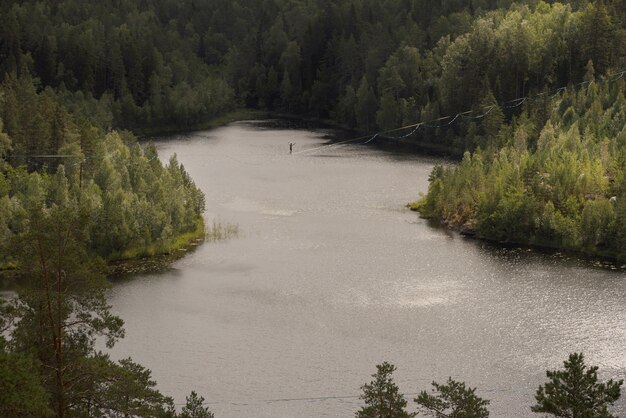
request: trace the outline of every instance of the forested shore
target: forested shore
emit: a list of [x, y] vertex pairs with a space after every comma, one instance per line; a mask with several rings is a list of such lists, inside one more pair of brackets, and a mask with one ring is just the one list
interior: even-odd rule
[[453, 167], [437, 167], [431, 175], [428, 194], [412, 206], [425, 217], [441, 220], [444, 224], [476, 236], [499, 242], [518, 243], [576, 251], [619, 260], [626, 260], [626, 147], [624, 84], [621, 80], [613, 85], [594, 82], [577, 90], [571, 89], [552, 101], [551, 110], [539, 115], [548, 115], [548, 120], [543, 124], [526, 112], [508, 128], [508, 135], [513, 139], [500, 148], [478, 149], [472, 153], [466, 152], [460, 164]]
[[[8, 84], [30, 77], [39, 95], [50, 89], [63, 108], [80, 120], [86, 118], [106, 133], [113, 128], [145, 133], [186, 130], [201, 127], [237, 109], [251, 109], [325, 119], [368, 134], [421, 123], [420, 128], [377, 137], [379, 143], [407, 135], [398, 142], [460, 155], [469, 150], [489, 168], [492, 156], [513, 147], [537, 160], [541, 133], [573, 128], [575, 119], [587, 119], [576, 124], [581, 141], [576, 157], [588, 154], [596, 177], [590, 181], [589, 169], [564, 163], [555, 169], [600, 185], [593, 189], [533, 177], [553, 174], [546, 167], [521, 167], [526, 182], [545, 182], [552, 192], [534, 201], [534, 219], [507, 229], [505, 217], [490, 213], [489, 228], [483, 219], [498, 205], [507, 207], [508, 194], [496, 194], [498, 201], [489, 204], [465, 199], [462, 208], [456, 203], [422, 205], [425, 216], [438, 218], [451, 225], [475, 229], [478, 235], [498, 240], [543, 244], [623, 259], [623, 189], [620, 184], [624, 167], [619, 125], [621, 79], [607, 89], [578, 83], [614, 79], [626, 66], [626, 5], [623, 0], [554, 2], [469, 0], [442, 2], [420, 0], [299, 2], [276, 0], [263, 2], [214, 0], [86, 3], [77, 1], [45, 2], [32, 0], [18, 3], [5, 1], [1, 3], [0, 72]], [[11, 94], [3, 100], [2, 120], [11, 142], [20, 128], [11, 119]], [[549, 217], [552, 206], [557, 226], [540, 226], [539, 213]], [[600, 235], [586, 236], [591, 224], [602, 225]], [[454, 189], [447, 177], [431, 187]], [[482, 191], [472, 183], [467, 190], [477, 196]], [[485, 174], [493, 182], [497, 174], [495, 169]], [[610, 127], [601, 119], [616, 116]], [[603, 148], [600, 166], [593, 160]], [[572, 94], [586, 96], [572, 104]], [[21, 164], [15, 158], [6, 160], [13, 166]], [[437, 200], [435, 190], [428, 201]]]
[[[159, 394], [148, 370], [130, 360], [114, 361], [96, 347], [96, 338], [104, 338], [109, 346], [123, 336], [122, 320], [109, 312], [105, 297], [104, 261], [166, 252], [185, 239], [203, 235], [204, 196], [175, 156], [162, 165], [153, 146], [141, 146], [134, 135], [196, 129], [241, 109], [325, 119], [377, 137], [377, 142], [394, 141], [465, 155], [457, 167], [438, 167], [432, 172], [429, 192], [417, 206], [427, 216], [492, 240], [563, 248], [626, 260], [626, 0], [571, 1], [505, 0], [322, 0], [318, 1], [276, 0], [107, 0], [89, 3], [82, 0], [0, 0], [0, 266], [16, 269], [18, 296], [0, 302], [0, 404], [8, 416], [177, 416], [172, 399]], [[181, 416], [210, 416], [193, 392]], [[383, 132], [410, 125], [390, 136]]]
[[13, 240], [29, 230], [39, 210], [57, 205], [68, 205], [87, 214], [89, 218], [87, 248], [107, 260], [113, 260], [148, 255], [166, 251], [185, 233], [191, 238], [203, 236], [204, 196], [174, 156], [165, 167], [161, 162], [153, 146], [140, 147], [134, 135], [127, 131], [104, 131], [87, 120], [71, 115], [59, 101], [55, 92], [49, 88], [37, 93], [30, 77], [8, 77], [0, 90], [3, 101], [3, 131], [0, 152], [5, 158], [0, 169], [0, 228], [2, 239], [0, 243], [1, 262], [7, 266], [12, 265], [14, 256], [10, 251]]

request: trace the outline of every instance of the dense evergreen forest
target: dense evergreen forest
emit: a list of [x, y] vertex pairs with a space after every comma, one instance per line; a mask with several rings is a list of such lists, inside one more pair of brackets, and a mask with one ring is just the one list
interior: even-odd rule
[[[524, 180], [515, 193], [528, 190], [537, 177], [552, 174], [552, 195], [535, 193], [525, 222], [504, 226], [505, 218], [491, 212], [495, 205], [509, 206], [503, 199], [486, 205], [481, 199], [441, 198], [457, 192], [449, 177], [441, 178], [430, 201], [440, 195], [439, 204], [422, 205], [424, 214], [492, 239], [556, 246], [623, 258], [623, 228], [623, 158], [619, 122], [623, 81], [615, 81], [608, 87], [575, 86], [582, 82], [613, 80], [626, 66], [626, 1], [620, 0], [553, 2], [536, 1], [482, 0], [431, 1], [421, 0], [286, 1], [167, 0], [82, 2], [76, 1], [0, 1], [0, 73], [5, 79], [1, 116], [12, 147], [4, 155], [58, 152], [61, 141], [53, 135], [35, 136], [15, 115], [17, 88], [30, 78], [37, 94], [59, 103], [57, 107], [79, 119], [85, 119], [106, 132], [113, 127], [148, 132], [197, 127], [211, 119], [241, 107], [328, 119], [363, 132], [378, 132], [420, 122], [439, 121], [422, 125], [403, 141], [459, 155], [475, 151], [488, 171], [493, 155], [510, 146], [525, 147], [530, 159], [539, 158], [537, 145], [544, 128], [560, 130], [578, 127], [581, 144], [577, 153], [588, 154], [595, 171], [584, 175], [586, 183], [603, 184], [593, 192], [554, 182], [555, 176], [543, 166], [520, 167]], [[561, 226], [546, 229], [538, 219], [549, 202], [556, 218], [569, 220]], [[550, 163], [578, 178], [584, 173], [572, 164]], [[599, 223], [605, 232], [589, 237], [586, 230]], [[603, 219], [588, 218], [602, 207]], [[119, 244], [109, 242], [110, 250], [119, 253]], [[15, 157], [7, 160], [13, 167], [22, 163]], [[159, 240], [160, 232], [154, 231], [149, 240]], [[474, 197], [486, 192], [472, 187]], [[567, 94], [553, 94], [567, 85]], [[53, 118], [49, 109], [40, 118]], [[380, 134], [378, 141], [392, 140]], [[571, 98], [583, 93], [584, 99]]]
[[4, 132], [0, 138], [0, 151], [6, 158], [0, 167], [0, 262], [12, 263], [9, 249], [12, 239], [27, 231], [35, 214], [30, 211], [57, 205], [77, 206], [90, 214], [88, 248], [106, 259], [126, 258], [165, 250], [184, 234], [202, 233], [203, 225], [201, 216], [204, 210], [204, 197], [174, 156], [166, 167], [162, 165], [153, 147], [141, 148], [132, 134], [125, 132], [105, 132], [86, 120], [73, 117], [60, 103], [54, 90], [47, 88], [38, 93], [29, 77], [16, 78], [10, 75], [0, 89]]
[[[549, 3], [536, 1], [482, 0], [431, 1], [421, 0], [288, 1], [284, 0], [251, 1], [201, 0], [106, 1], [94, 3], [71, 1], [0, 1], [0, 74], [30, 72], [42, 86], [52, 86], [72, 109], [94, 116], [103, 127], [144, 128], [191, 127], [233, 108], [243, 106], [329, 118], [369, 132], [473, 109], [492, 95], [499, 103], [546, 89], [583, 81], [586, 63], [591, 59], [598, 76], [623, 66], [626, 35], [623, 24], [625, 1]], [[460, 136], [458, 130], [437, 140], [451, 141]], [[467, 145], [461, 140], [456, 149]]]
[[[489, 239], [571, 249], [625, 260], [626, 251], [626, 0], [571, 1], [507, 0], [236, 0], [107, 0], [92, 2], [77, 0], [0, 0], [0, 266], [17, 269], [19, 296], [0, 305], [0, 416], [176, 416], [171, 400], [156, 391], [149, 371], [128, 359], [116, 363], [96, 348], [96, 337], [105, 338], [110, 345], [123, 336], [122, 321], [110, 313], [104, 297], [103, 261], [165, 251], [186, 239], [203, 233], [204, 196], [175, 157], [163, 166], [153, 146], [140, 147], [133, 134], [192, 129], [236, 109], [249, 108], [326, 119], [363, 132], [375, 133], [425, 121], [401, 141], [464, 156], [459, 166], [434, 169], [428, 194], [416, 205], [425, 215]], [[181, 416], [210, 416], [194, 392]], [[394, 140], [382, 134], [379, 141]]]
[[490, 240], [523, 243], [581, 251], [626, 261], [626, 101], [624, 97], [624, 82], [612, 84], [593, 83], [576, 91], [572, 90], [559, 95], [559, 99], [548, 102], [555, 107], [534, 113], [534, 105], [529, 105], [515, 122], [500, 129], [497, 138], [505, 145], [497, 148], [478, 149], [473, 153], [466, 152], [461, 163], [454, 167], [437, 167], [431, 175], [428, 195], [415, 205], [425, 216], [443, 220], [446, 224]]

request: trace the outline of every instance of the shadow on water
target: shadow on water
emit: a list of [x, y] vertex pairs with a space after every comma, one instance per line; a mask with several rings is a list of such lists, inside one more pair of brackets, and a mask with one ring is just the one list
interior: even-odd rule
[[[419, 218], [425, 221], [429, 228], [432, 228], [442, 232], [451, 238], [458, 238], [463, 240], [474, 246], [491, 258], [505, 262], [510, 261], [525, 262], [529, 264], [534, 263], [538, 263], [547, 260], [557, 263], [563, 267], [586, 268], [595, 270], [612, 271], [619, 273], [626, 272], [626, 263], [619, 262], [612, 259], [598, 257], [576, 252], [546, 247], [519, 244], [515, 243], [496, 242], [474, 237], [449, 228], [435, 220]], [[417, 211], [415, 216], [419, 217]]]
[[[301, 130], [316, 131], [325, 130], [349, 133], [349, 130], [344, 130], [333, 125], [324, 123], [320, 121], [316, 121], [293, 118], [289, 118], [285, 119], [275, 119], [253, 120], [243, 121], [237, 122], [237, 124], [246, 126], [247, 125], [259, 130]], [[329, 131], [329, 138], [333, 136]]]
[[312, 155], [308, 155], [308, 157], [317, 158], [335, 158], [339, 159], [344, 158], [350, 158], [350, 157], [346, 155], [334, 154], [310, 154]]
[[206, 240], [202, 239], [193, 242], [184, 248], [179, 249], [166, 254], [163, 254], [137, 259], [116, 261], [109, 264], [109, 272], [106, 276], [113, 282], [119, 282], [131, 280], [141, 275], [156, 273], [165, 273], [173, 270], [172, 264], [190, 254], [194, 253]]
[[481, 249], [497, 259], [524, 261], [528, 263], [548, 260], [565, 267], [583, 268], [596, 270], [611, 271], [618, 273], [626, 272], [626, 265], [613, 260], [590, 256], [579, 253], [562, 250], [546, 247], [536, 247], [507, 243], [499, 243], [481, 240], [471, 237], [464, 237], [464, 238], [475, 242]]
[[206, 229], [204, 237], [199, 239], [195, 239], [183, 247], [172, 251], [168, 253], [137, 259], [117, 261], [109, 264], [109, 272], [108, 277], [111, 281], [116, 282], [131, 280], [136, 277], [147, 274], [171, 272], [173, 269], [172, 264], [177, 261], [197, 251], [200, 246], [206, 243], [224, 241], [239, 236], [239, 226], [235, 224], [214, 220], [210, 226]]

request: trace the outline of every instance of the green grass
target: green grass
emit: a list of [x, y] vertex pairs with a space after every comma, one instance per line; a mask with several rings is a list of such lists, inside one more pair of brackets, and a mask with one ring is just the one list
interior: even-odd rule
[[406, 205], [411, 211], [415, 211], [419, 212], [422, 205], [422, 201], [420, 200], [416, 200], [418, 201], [411, 202]]
[[107, 261], [115, 261], [130, 260], [166, 254], [170, 254], [177, 251], [185, 251], [193, 244], [204, 241], [206, 232], [203, 217], [199, 217], [195, 230], [180, 234], [171, 241], [167, 243], [156, 243], [141, 247], [133, 247], [126, 249], [120, 253], [109, 256]]
[[406, 205], [406, 207], [413, 211], [419, 212], [421, 217], [426, 218], [432, 218], [432, 214], [428, 213], [427, 206], [426, 208], [427, 202], [426, 196], [421, 196], [418, 200], [411, 202]]
[[200, 243], [206, 241], [221, 241], [237, 236], [240, 228], [235, 224], [224, 223], [219, 221], [214, 221], [210, 227], [205, 227], [204, 221], [199, 221], [195, 230], [178, 236], [165, 247], [152, 246], [145, 248], [128, 249], [115, 258], [109, 257], [109, 278], [121, 278], [129, 275], [165, 271], [175, 261], [183, 257]]
[[4, 262], [0, 262], [0, 271], [7, 270], [11, 270], [15, 269], [16, 265], [13, 261], [8, 261]]
[[167, 244], [153, 244], [142, 247], [133, 247], [126, 249], [120, 253], [114, 254], [108, 257], [108, 261], [116, 261], [133, 260], [186, 251], [192, 246], [198, 243], [206, 240], [211, 241], [220, 241], [235, 237], [239, 234], [239, 229], [238, 225], [214, 220], [211, 226], [207, 228], [202, 217], [200, 217], [194, 230], [181, 234]]

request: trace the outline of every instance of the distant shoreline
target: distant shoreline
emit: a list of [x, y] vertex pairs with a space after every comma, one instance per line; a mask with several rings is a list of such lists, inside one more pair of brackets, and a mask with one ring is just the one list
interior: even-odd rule
[[[367, 132], [352, 128], [333, 120], [278, 112], [242, 108], [198, 124], [186, 127], [174, 126], [162, 126], [154, 128], [139, 128], [130, 130], [142, 141], [148, 141], [152, 139], [159, 139], [178, 134], [185, 134], [214, 129], [225, 126], [231, 123], [257, 120], [261, 121], [280, 120], [293, 122], [295, 126], [289, 127], [295, 129], [303, 129], [328, 128], [345, 132], [345, 137], [330, 138], [329, 140], [335, 142], [342, 141], [350, 138], [377, 134], [374, 132]], [[405, 139], [401, 140], [393, 138], [382, 137], [375, 139], [368, 144], [381, 150], [433, 156], [447, 157], [460, 160], [464, 151], [447, 146], [443, 146], [427, 142], [418, 142]]]

